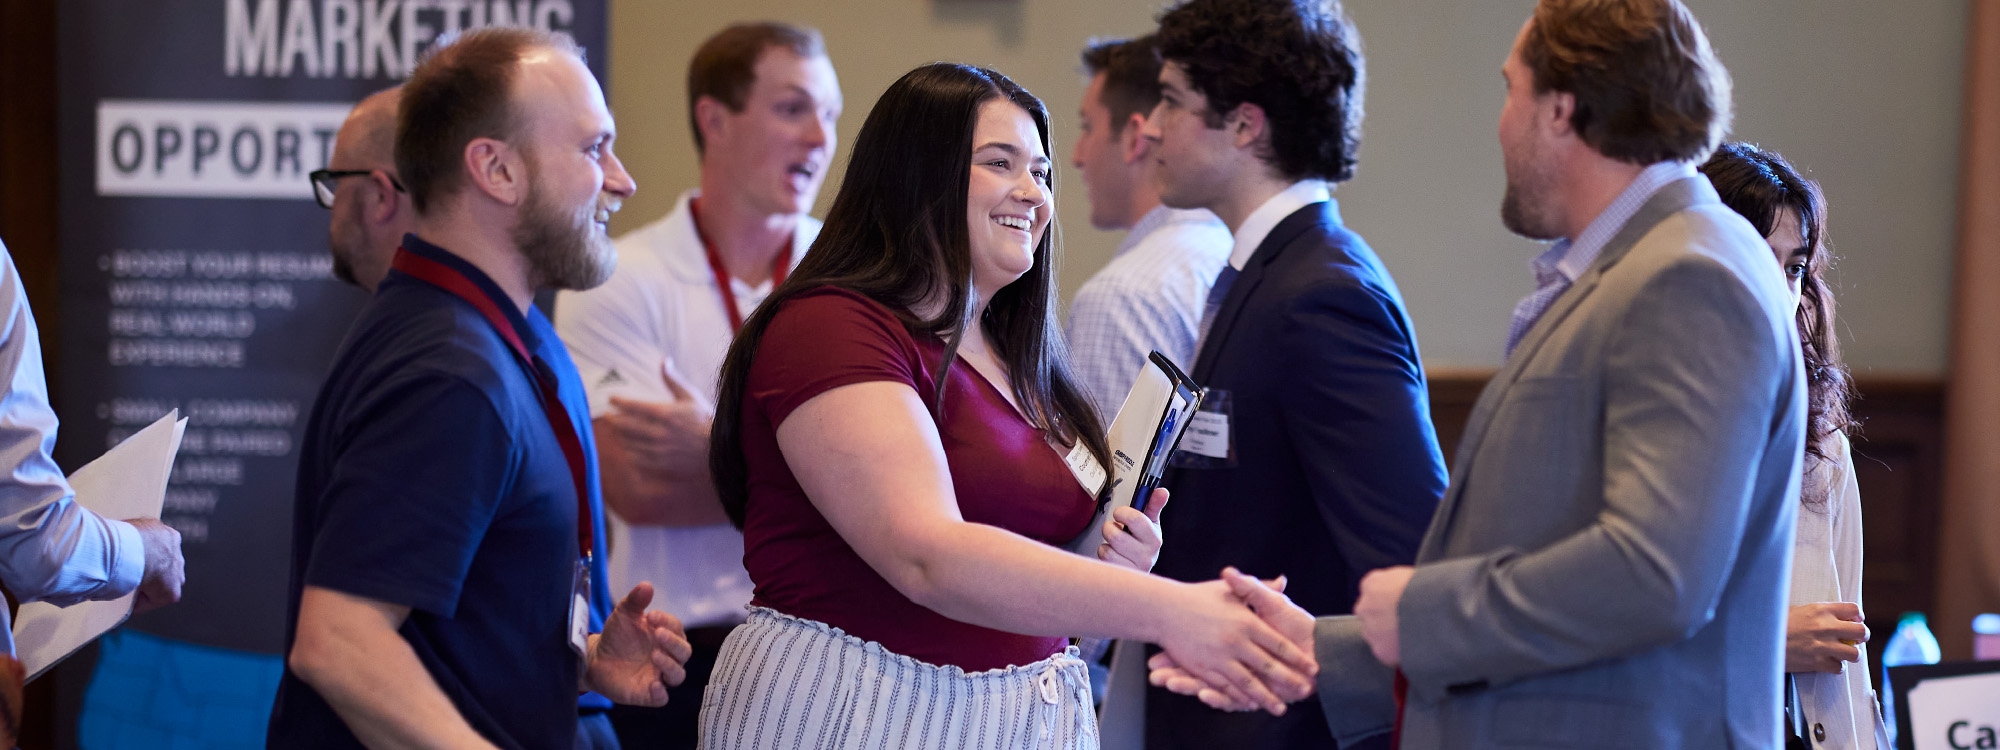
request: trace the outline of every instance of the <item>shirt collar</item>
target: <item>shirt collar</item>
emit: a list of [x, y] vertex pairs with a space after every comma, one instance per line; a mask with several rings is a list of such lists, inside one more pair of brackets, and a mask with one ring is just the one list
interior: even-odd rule
[[665, 263], [687, 282], [694, 283], [708, 280], [712, 274], [706, 262], [702, 243], [695, 226], [689, 206], [692, 200], [700, 195], [700, 189], [696, 188], [683, 192], [676, 201], [665, 222], [662, 246], [657, 251]]
[[1121, 256], [1135, 247], [1146, 237], [1171, 221], [1173, 210], [1163, 205], [1156, 205], [1130, 229], [1115, 250], [1113, 257]]
[[1234, 234], [1234, 247], [1229, 259], [1229, 265], [1240, 271], [1262, 243], [1283, 219], [1306, 206], [1331, 200], [1331, 191], [1328, 183], [1321, 179], [1309, 178], [1296, 182], [1267, 200], [1247, 217]]
[[[715, 278], [706, 258], [706, 250], [695, 222], [691, 202], [702, 195], [699, 187], [682, 192], [668, 215], [664, 229], [665, 246], [658, 250], [667, 266], [686, 282], [693, 284], [712, 284]], [[804, 242], [799, 241], [808, 235], [803, 229], [812, 217], [802, 213], [792, 235], [791, 268], [795, 269], [810, 245], [810, 239]], [[770, 279], [754, 287], [733, 277], [729, 279], [737, 293], [751, 295], [772, 290], [776, 287]]]
[[1134, 248], [1155, 232], [1175, 223], [1188, 222], [1218, 222], [1206, 209], [1176, 209], [1161, 205], [1157, 205], [1132, 227], [1121, 241], [1114, 253], [1114, 258], [1123, 255]]
[[1549, 286], [1559, 278], [1573, 284], [1600, 255], [1605, 246], [1658, 190], [1671, 183], [1695, 175], [1695, 166], [1685, 162], [1661, 162], [1646, 167], [1577, 237], [1560, 239], [1530, 262], [1539, 287]]
[[446, 249], [424, 240], [414, 233], [407, 233], [401, 246], [403, 250], [439, 263], [460, 273], [488, 296], [505, 315], [524, 345], [532, 352], [540, 351], [540, 339], [533, 325], [529, 324], [529, 316], [540, 316], [533, 306], [526, 312], [517, 309], [509, 296], [486, 274], [468, 261]]

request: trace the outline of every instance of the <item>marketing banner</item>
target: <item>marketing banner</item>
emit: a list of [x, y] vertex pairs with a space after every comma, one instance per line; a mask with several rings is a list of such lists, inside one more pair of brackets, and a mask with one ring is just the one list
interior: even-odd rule
[[338, 128], [353, 102], [399, 82], [439, 36], [490, 24], [526, 25], [568, 33], [585, 48], [592, 70], [604, 78], [606, 26], [605, 0], [64, 0], [59, 10], [61, 319], [60, 462], [72, 469], [176, 407], [190, 419], [166, 497], [164, 520], [182, 532], [187, 565], [186, 597], [177, 605], [133, 618], [128, 627], [161, 642], [276, 656], [282, 645], [297, 448], [320, 381], [365, 294], [334, 279], [326, 246], [329, 214], [314, 203], [307, 174], [328, 164]]

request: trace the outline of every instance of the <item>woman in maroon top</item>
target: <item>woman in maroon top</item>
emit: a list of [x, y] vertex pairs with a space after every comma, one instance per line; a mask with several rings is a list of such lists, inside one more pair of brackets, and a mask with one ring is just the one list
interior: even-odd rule
[[1102, 426], [1072, 378], [1056, 319], [1048, 117], [1040, 101], [997, 72], [943, 63], [917, 68], [890, 87], [865, 121], [824, 229], [798, 269], [747, 322], [724, 364], [710, 456], [723, 503], [745, 532], [745, 563], [757, 588], [751, 617], [726, 643], [703, 699], [703, 747], [1096, 747], [1096, 731], [1084, 666], [1064, 640], [1070, 636], [1134, 638], [1159, 644], [1179, 661], [1275, 711], [1308, 691], [1313, 658], [1260, 621], [1218, 581], [1190, 585], [1146, 574], [1159, 549], [1157, 492], [1145, 514], [1119, 508], [1094, 560], [1058, 548], [1087, 531], [1098, 487], [1084, 488], [1062, 459], [1076, 445], [1102, 465], [1108, 454]]

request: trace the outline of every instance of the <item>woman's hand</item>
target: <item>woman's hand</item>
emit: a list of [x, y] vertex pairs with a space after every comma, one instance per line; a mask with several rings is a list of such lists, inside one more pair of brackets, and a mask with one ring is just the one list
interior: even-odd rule
[[1230, 705], [1257, 706], [1275, 715], [1283, 715], [1289, 702], [1303, 699], [1312, 693], [1318, 666], [1311, 653], [1267, 624], [1240, 599], [1223, 580], [1183, 585], [1181, 598], [1167, 608], [1171, 618], [1160, 644], [1177, 666], [1199, 681], [1222, 691]]
[[1857, 662], [1860, 658], [1859, 645], [1871, 637], [1858, 604], [1843, 602], [1821, 602], [1792, 607], [1788, 612], [1786, 633], [1785, 672], [1812, 672], [1841, 673], [1844, 662]]
[[1156, 488], [1151, 494], [1143, 514], [1129, 507], [1114, 507], [1111, 519], [1107, 520], [1102, 530], [1105, 541], [1097, 549], [1097, 558], [1141, 572], [1149, 572], [1156, 561], [1164, 540], [1159, 523], [1161, 512], [1169, 497], [1169, 492], [1164, 488]]
[[[1284, 576], [1268, 581], [1259, 581], [1229, 567], [1223, 570], [1223, 580], [1228, 583], [1234, 595], [1250, 607], [1266, 622], [1302, 648], [1311, 650], [1315, 625], [1314, 618], [1282, 594], [1287, 582]], [[1153, 656], [1148, 662], [1150, 683], [1176, 693], [1196, 697], [1212, 708], [1225, 711], [1250, 711], [1259, 709], [1259, 705], [1243, 698], [1240, 692], [1211, 685], [1194, 677], [1176, 662], [1171, 654], [1164, 651]]]

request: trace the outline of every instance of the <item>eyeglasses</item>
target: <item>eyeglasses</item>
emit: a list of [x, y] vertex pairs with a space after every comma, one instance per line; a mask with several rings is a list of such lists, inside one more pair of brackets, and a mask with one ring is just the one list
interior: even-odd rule
[[[310, 172], [309, 177], [317, 203], [324, 209], [332, 209], [339, 178], [372, 174], [373, 170], [333, 170], [321, 169]], [[394, 176], [385, 173], [394, 189], [399, 192], [406, 192]]]

